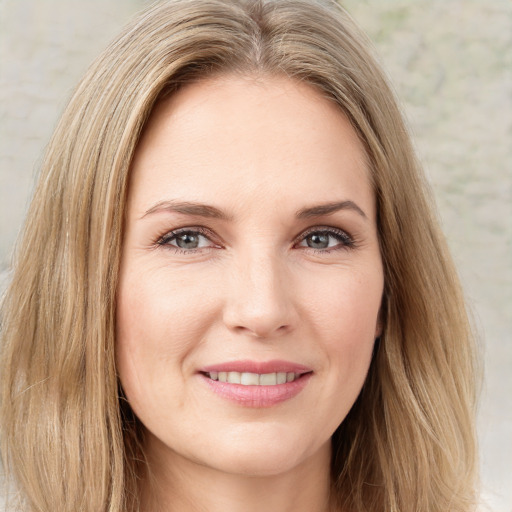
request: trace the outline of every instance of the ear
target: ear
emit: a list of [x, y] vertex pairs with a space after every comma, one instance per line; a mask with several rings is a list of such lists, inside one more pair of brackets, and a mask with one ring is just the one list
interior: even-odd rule
[[382, 305], [379, 311], [377, 318], [376, 326], [374, 336], [375, 340], [381, 336], [384, 329], [384, 323], [382, 317]]

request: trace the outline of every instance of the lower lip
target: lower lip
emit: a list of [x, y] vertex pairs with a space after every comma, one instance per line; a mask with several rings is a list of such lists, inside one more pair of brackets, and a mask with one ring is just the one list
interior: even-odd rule
[[213, 392], [225, 399], [245, 407], [258, 408], [270, 407], [293, 398], [301, 392], [308, 383], [312, 373], [308, 373], [291, 382], [282, 384], [264, 386], [260, 385], [246, 385], [226, 383], [210, 379], [205, 375], [200, 375]]

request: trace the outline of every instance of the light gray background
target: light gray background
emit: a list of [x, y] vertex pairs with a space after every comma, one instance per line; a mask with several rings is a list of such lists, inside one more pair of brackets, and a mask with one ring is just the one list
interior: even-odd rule
[[[479, 420], [483, 482], [482, 497], [488, 509], [497, 512], [512, 512], [512, 279], [512, 2], [508, 0], [347, 0], [343, 3], [371, 37], [396, 88], [437, 198], [443, 226], [456, 260], [485, 350], [486, 375]], [[0, 291], [7, 280], [11, 250], [29, 200], [43, 149], [72, 90], [88, 65], [136, 11], [149, 2], [142, 0], [0, 0]]]

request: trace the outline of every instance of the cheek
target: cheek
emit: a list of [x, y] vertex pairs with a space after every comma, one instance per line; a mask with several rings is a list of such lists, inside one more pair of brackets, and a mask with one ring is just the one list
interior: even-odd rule
[[305, 290], [309, 289], [310, 293], [306, 295], [304, 314], [310, 314], [318, 328], [323, 330], [328, 338], [332, 339], [334, 344], [336, 340], [358, 347], [360, 342], [368, 339], [373, 341], [376, 336], [383, 289], [383, 276], [378, 263], [372, 271], [352, 269], [334, 269], [330, 277], [321, 280], [322, 286], [314, 286], [314, 283], [306, 283]]
[[161, 272], [147, 271], [139, 272], [127, 268], [122, 274], [119, 286], [116, 313], [116, 360], [119, 377], [124, 390], [134, 409], [138, 408], [137, 404], [145, 402], [161, 393], [168, 395], [169, 386], [178, 387], [186, 368], [187, 356], [201, 340], [204, 336], [204, 301], [197, 301], [198, 293], [191, 282], [175, 274], [171, 276]]
[[180, 353], [186, 352], [192, 341], [201, 337], [208, 308], [204, 289], [197, 288], [201, 283], [195, 283], [189, 274], [185, 273], [153, 271], [150, 270], [138, 273], [127, 270], [122, 277], [118, 291], [117, 314], [117, 337], [119, 346], [129, 346], [130, 351], [149, 356], [155, 355], [160, 359], [176, 359]]
[[336, 393], [338, 389], [350, 390], [349, 395], [357, 396], [367, 374], [371, 360], [375, 339], [378, 333], [379, 314], [383, 287], [383, 279], [379, 264], [375, 266], [375, 271], [369, 272], [344, 269], [333, 273], [330, 280], [323, 280], [323, 288], [311, 293], [302, 315], [308, 315], [315, 330], [312, 334], [319, 341], [319, 345], [328, 359], [327, 370], [332, 390]]

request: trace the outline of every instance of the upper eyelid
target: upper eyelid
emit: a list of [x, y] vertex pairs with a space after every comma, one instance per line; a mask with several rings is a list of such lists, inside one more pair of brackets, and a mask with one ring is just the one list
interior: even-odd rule
[[300, 233], [296, 238], [297, 239], [306, 236], [311, 233], [320, 232], [326, 232], [337, 233], [337, 234], [341, 233], [345, 234], [348, 238], [352, 238], [350, 234], [344, 229], [338, 228], [331, 226], [312, 226], [314, 227], [308, 228]]
[[178, 228], [167, 231], [162, 235], [162, 238], [167, 236], [176, 235], [181, 233], [192, 232], [196, 232], [205, 236], [209, 235], [214, 237], [214, 233], [210, 229], [200, 226], [185, 226], [187, 227]]

